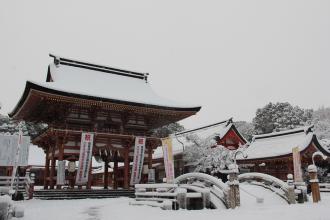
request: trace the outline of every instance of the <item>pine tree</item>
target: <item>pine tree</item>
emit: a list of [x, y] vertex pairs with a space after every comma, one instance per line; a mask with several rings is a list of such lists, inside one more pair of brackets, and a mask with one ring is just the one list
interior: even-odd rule
[[184, 127], [180, 124], [176, 122], [161, 127], [153, 130], [153, 134], [157, 137], [162, 138], [168, 137], [171, 133], [172, 134], [183, 131], [184, 129]]

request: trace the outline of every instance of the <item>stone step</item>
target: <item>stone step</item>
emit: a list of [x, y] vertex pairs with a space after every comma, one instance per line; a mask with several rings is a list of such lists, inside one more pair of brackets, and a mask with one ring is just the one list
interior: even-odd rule
[[34, 193], [34, 198], [39, 199], [49, 200], [72, 199], [82, 199], [93, 198], [97, 199], [104, 198], [128, 197], [132, 197], [131, 198], [135, 197], [134, 192], [135, 194], [134, 190], [36, 190]]

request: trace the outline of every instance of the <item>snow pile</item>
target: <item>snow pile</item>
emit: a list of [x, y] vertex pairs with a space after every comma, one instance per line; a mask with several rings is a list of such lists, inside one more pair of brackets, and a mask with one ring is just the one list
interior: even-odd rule
[[33, 200], [21, 202], [25, 207], [25, 215], [24, 220], [41, 220], [45, 219], [50, 220], [106, 220], [110, 219], [123, 220], [133, 219], [156, 220], [187, 220], [185, 219], [194, 220], [206, 219], [211, 220], [225, 219], [236, 220], [279, 220], [291, 220], [295, 219], [304, 220], [326, 220], [330, 219], [329, 209], [330, 199], [330, 194], [322, 194], [322, 201], [316, 205], [311, 203], [291, 205], [285, 204], [280, 200], [277, 201], [270, 192], [261, 191], [253, 186], [246, 186], [242, 186], [251, 193], [264, 198], [264, 203], [260, 204], [256, 203], [255, 198], [241, 192], [241, 196], [243, 202], [241, 207], [234, 210], [209, 210], [187, 211], [166, 211], [159, 208], [154, 208], [146, 206], [129, 206], [130, 199], [126, 198], [112, 199], [103, 199], [69, 200], [53, 201]]

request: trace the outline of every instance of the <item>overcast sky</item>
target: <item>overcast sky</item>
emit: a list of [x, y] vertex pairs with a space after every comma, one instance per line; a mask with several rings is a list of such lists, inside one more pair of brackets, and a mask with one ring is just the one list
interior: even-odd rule
[[330, 1], [300, 0], [220, 1], [167, 0], [163, 1], [70, 1], [66, 0], [48, 1], [30, 1], [0, 0], [0, 101], [3, 107], [0, 111], [2, 114], [10, 112], [18, 101], [23, 91], [26, 80], [45, 81], [48, 64], [53, 61], [48, 56], [49, 52], [65, 57], [75, 58], [101, 64], [150, 73], [149, 81], [156, 92], [162, 96], [186, 103], [195, 103], [202, 106], [202, 110], [195, 116], [182, 122], [188, 129], [233, 117], [237, 120], [251, 121], [257, 108], [262, 107], [269, 102], [286, 101], [304, 108], [317, 108], [321, 106], [330, 106]]

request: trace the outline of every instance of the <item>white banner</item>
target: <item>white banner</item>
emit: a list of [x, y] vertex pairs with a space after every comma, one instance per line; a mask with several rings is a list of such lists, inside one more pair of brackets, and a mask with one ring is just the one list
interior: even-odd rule
[[173, 183], [174, 181], [175, 176], [174, 169], [173, 150], [172, 149], [172, 139], [170, 138], [166, 138], [162, 139], [162, 146], [164, 158], [164, 162], [166, 177], [166, 182], [169, 183]]
[[[19, 139], [19, 135], [0, 135], [0, 166], [14, 166], [15, 164], [15, 159], [17, 151]], [[19, 153], [17, 166], [27, 166], [28, 164], [29, 149], [30, 143], [30, 137], [26, 136], [22, 136]]]
[[57, 174], [57, 185], [65, 185], [65, 161], [58, 161]]
[[80, 148], [79, 162], [78, 169], [76, 177], [76, 184], [78, 185], [82, 185], [87, 183], [88, 182], [89, 170], [91, 169], [90, 164], [92, 158], [93, 142], [94, 134], [90, 133], [82, 133], [81, 143]]
[[130, 185], [134, 185], [140, 183], [142, 170], [143, 170], [143, 164], [144, 160], [145, 148], [146, 138], [144, 137], [136, 137], [135, 142], [134, 154], [132, 170], [131, 175]]

